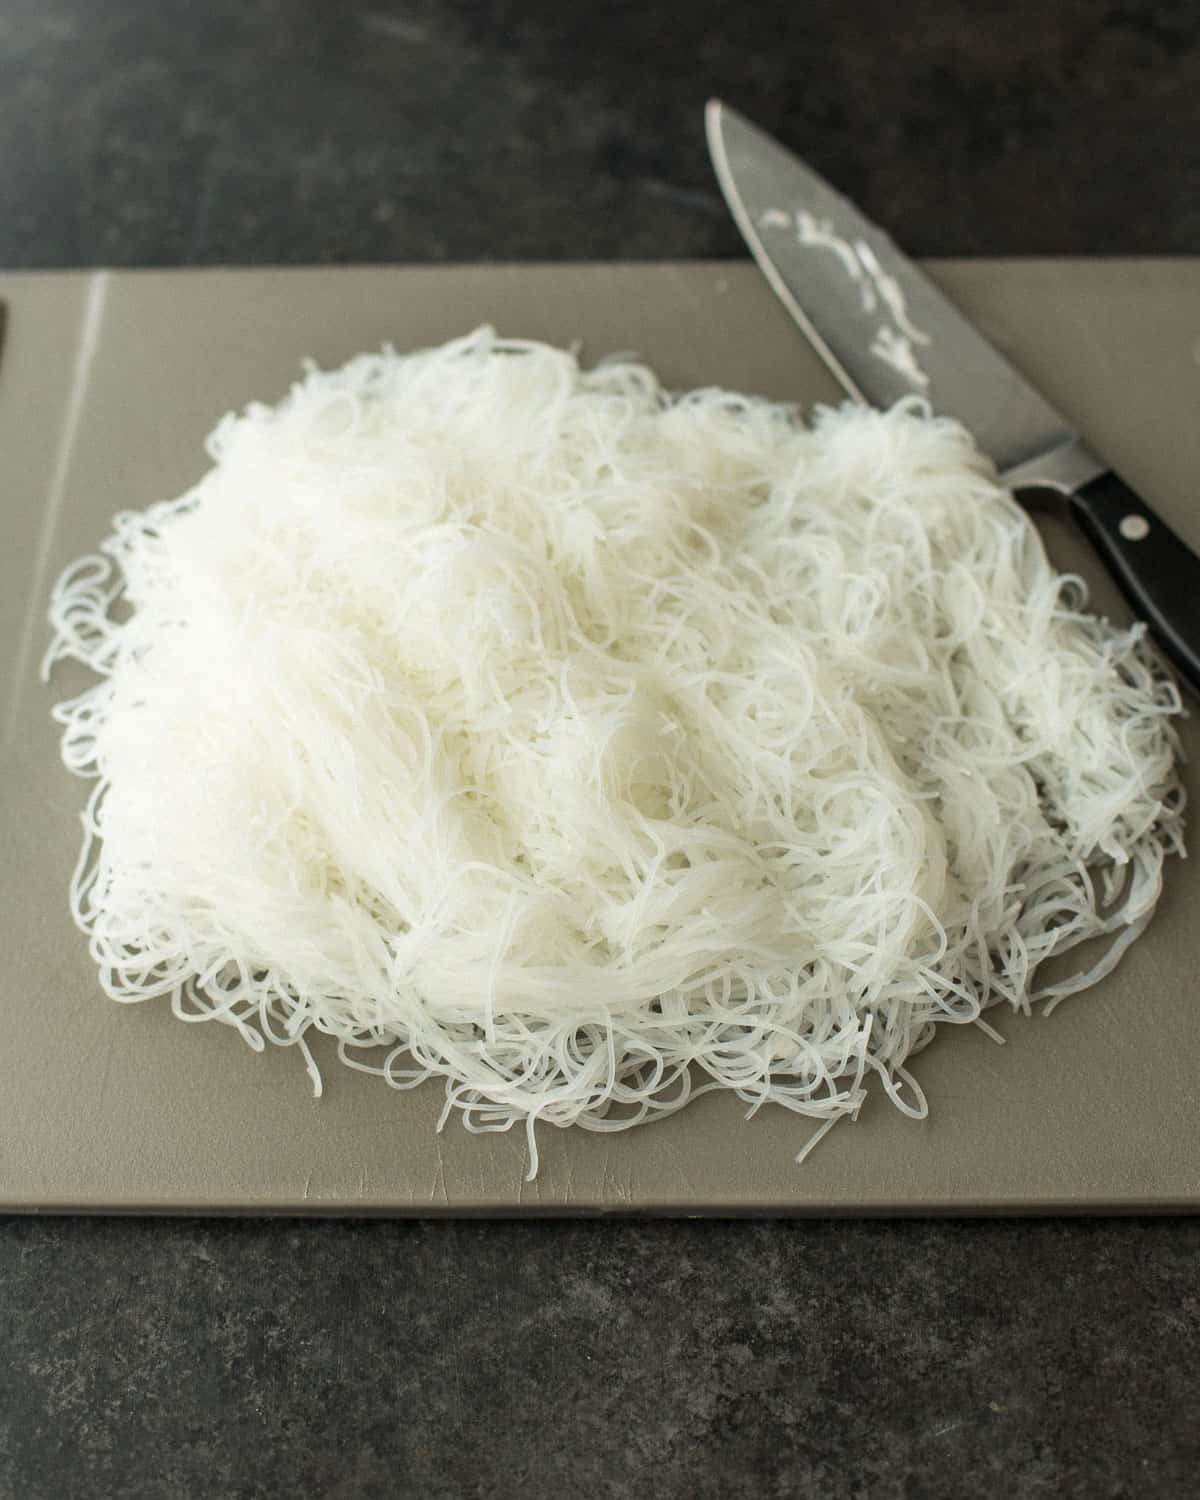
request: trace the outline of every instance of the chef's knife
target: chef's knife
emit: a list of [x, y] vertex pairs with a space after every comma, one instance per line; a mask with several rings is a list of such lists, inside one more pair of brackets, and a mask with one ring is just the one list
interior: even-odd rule
[[960, 419], [995, 463], [1003, 483], [1014, 491], [1057, 491], [1158, 643], [1191, 685], [1200, 692], [1200, 559], [1105, 463], [1038, 392], [984, 339], [883, 231], [789, 151], [719, 101], [711, 101], [705, 119], [715, 172], [735, 221], [768, 281], [850, 396], [883, 408], [913, 393], [927, 398], [937, 412]]

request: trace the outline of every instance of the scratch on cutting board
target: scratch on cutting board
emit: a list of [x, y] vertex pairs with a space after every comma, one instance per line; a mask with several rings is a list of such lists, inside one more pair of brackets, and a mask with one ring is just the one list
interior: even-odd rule
[[44, 505], [43, 519], [32, 566], [30, 590], [17, 652], [13, 679], [6, 715], [4, 747], [11, 747], [17, 726], [19, 707], [31, 657], [35, 630], [43, 615], [41, 607], [51, 552], [61, 512], [74, 451], [100, 336], [110, 280], [110, 272], [98, 270], [89, 279], [64, 415]]
[[1072, 319], [1076, 332], [1093, 357], [1095, 363], [1107, 378], [1114, 373], [1114, 361], [1109, 348], [1103, 340], [1097, 336], [1093, 326], [1093, 320], [1086, 316], [1078, 316]]
[[631, 1201], [632, 1178], [628, 1185], [621, 1180], [613, 1168], [611, 1152], [606, 1150], [602, 1170], [602, 1196], [618, 1203]]
[[98, 1095], [98, 1108], [103, 1108], [106, 1093], [115, 1049], [115, 1035], [109, 1032], [105, 1045], [105, 1054]]
[[428, 1194], [430, 1201], [436, 1200], [439, 1196], [444, 1205], [449, 1206], [449, 1198], [446, 1184], [444, 1159], [442, 1154], [440, 1137], [435, 1136], [435, 1148], [437, 1156], [437, 1167]]
[[306, 1174], [306, 1177], [303, 1192], [303, 1200], [308, 1201], [310, 1194], [310, 1189], [312, 1177], [311, 1171]]
[[695, 291], [690, 281], [677, 266], [669, 266], [668, 270], [670, 278], [680, 290], [688, 307], [693, 310], [700, 309], [702, 301]]
[[632, 1204], [632, 1170], [623, 1181], [614, 1171], [609, 1176], [609, 1181], [613, 1202], [621, 1204]]

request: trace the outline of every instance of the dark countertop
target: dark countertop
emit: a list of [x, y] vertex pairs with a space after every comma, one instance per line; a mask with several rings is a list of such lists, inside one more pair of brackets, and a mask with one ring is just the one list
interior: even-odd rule
[[[953, 1497], [1022, 1495], [1192, 1497], [1200, 1457], [1200, 1220], [710, 1223], [235, 1222], [11, 1219], [0, 1223], [0, 1497], [38, 1497], [471, 1496]], [[468, 0], [205, 0], [8, 0], [0, 10], [0, 266], [741, 256], [706, 163], [699, 111], [718, 92], [802, 151], [918, 252], [930, 254], [1200, 254], [1200, 11], [1183, 0], [898, 6], [825, 0], [787, 4], [473, 4]]]

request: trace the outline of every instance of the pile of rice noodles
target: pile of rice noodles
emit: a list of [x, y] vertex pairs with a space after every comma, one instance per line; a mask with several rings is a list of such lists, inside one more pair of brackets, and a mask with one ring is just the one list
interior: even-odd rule
[[[1034, 528], [962, 428], [913, 399], [882, 414], [850, 405], [811, 413], [714, 388], [671, 396], [646, 366], [621, 357], [585, 371], [570, 352], [481, 330], [448, 345], [402, 356], [387, 348], [327, 372], [311, 366], [282, 402], [226, 416], [208, 442], [213, 467], [185, 496], [116, 516], [101, 553], [72, 565], [55, 587], [47, 664], [75, 657], [103, 680], [56, 710], [66, 765], [96, 782], [70, 899], [109, 996], [122, 1002], [166, 997], [180, 1019], [225, 1021], [258, 1050], [268, 1041], [307, 1050], [310, 1029], [338, 1037], [341, 1057], [404, 1089], [436, 1076], [472, 1131], [527, 1126], [533, 1174], [536, 1120], [609, 1132], [659, 1118], [713, 1087], [827, 1123], [858, 1110], [872, 1074], [907, 1115], [927, 1107], [905, 1064], [942, 1023], [971, 1024], [998, 1002], [1025, 1012], [1102, 976], [1153, 915], [1166, 853], [1181, 850], [1183, 796], [1175, 768], [1177, 691], [1133, 630], [1085, 614], [1082, 582], [1052, 569]], [[1088, 972], [1038, 988], [1038, 965], [1097, 935], [1109, 941]]]

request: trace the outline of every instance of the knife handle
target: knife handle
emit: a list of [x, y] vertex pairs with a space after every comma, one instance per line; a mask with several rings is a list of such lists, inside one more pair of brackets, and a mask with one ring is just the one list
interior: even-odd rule
[[1079, 488], [1069, 499], [1075, 519], [1107, 566], [1135, 613], [1146, 621], [1155, 640], [1195, 693], [1200, 694], [1200, 557], [1115, 474], [1109, 471]]

